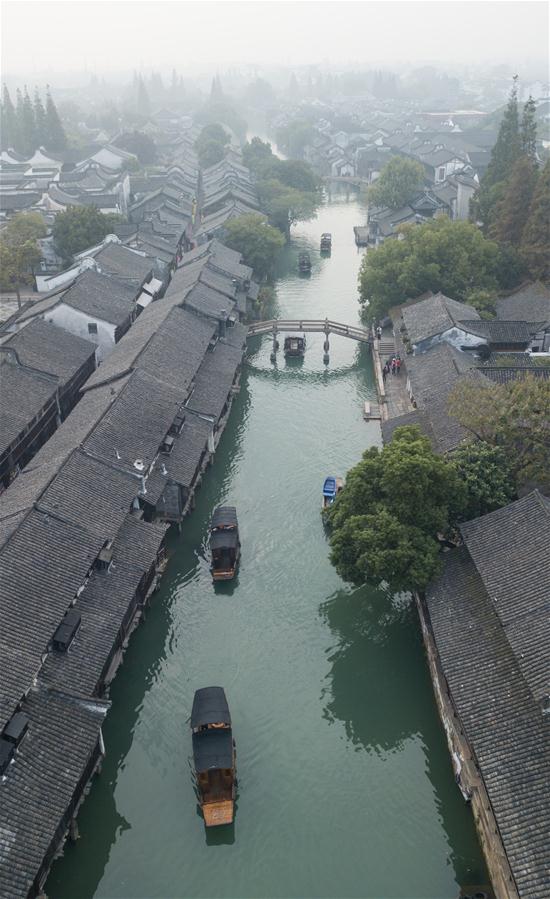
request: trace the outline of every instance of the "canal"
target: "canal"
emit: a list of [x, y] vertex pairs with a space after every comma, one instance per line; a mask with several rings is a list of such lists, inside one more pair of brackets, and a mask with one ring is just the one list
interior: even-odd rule
[[[437, 715], [414, 610], [407, 601], [369, 588], [352, 589], [342, 583], [330, 565], [320, 514], [321, 485], [325, 474], [344, 474], [366, 447], [380, 444], [380, 424], [362, 420], [363, 402], [376, 397], [368, 351], [351, 341], [332, 337], [329, 366], [323, 366], [322, 335], [310, 335], [303, 365], [270, 364], [270, 339], [255, 339], [243, 370], [242, 387], [212, 467], [207, 471], [194, 513], [170, 539], [171, 561], [144, 625], [136, 631], [111, 692], [113, 706], [104, 729], [108, 755], [78, 818], [82, 838], [55, 864], [45, 889], [50, 899], [101, 897], [235, 897], [333, 897], [455, 899], [459, 884], [481, 882], [485, 875], [471, 816], [454, 782], [443, 734]], [[325, 317], [357, 324], [357, 272], [361, 258], [353, 240], [353, 225], [365, 220], [358, 196], [338, 193], [327, 199], [315, 221], [297, 226], [280, 268], [275, 312], [286, 317]], [[188, 718], [195, 688], [213, 684], [225, 686], [233, 718], [239, 780], [235, 827], [205, 832], [193, 791]], [[208, 570], [207, 531], [212, 508], [223, 501], [238, 507], [243, 553], [238, 581], [214, 589]], [[306, 249], [311, 253], [314, 268], [309, 278], [297, 276], [297, 252]], [[325, 229], [334, 235], [331, 258], [319, 258], [319, 236]]]

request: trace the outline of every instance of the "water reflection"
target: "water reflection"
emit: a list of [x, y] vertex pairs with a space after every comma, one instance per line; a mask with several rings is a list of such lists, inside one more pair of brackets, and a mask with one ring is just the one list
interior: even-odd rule
[[[487, 878], [475, 832], [471, 825], [471, 815], [450, 775], [450, 762], [441, 725], [434, 705], [415, 606], [406, 598], [393, 598], [382, 590], [363, 587], [352, 592], [337, 592], [319, 610], [337, 640], [329, 655], [331, 667], [322, 693], [325, 718], [330, 722], [342, 721], [347, 737], [357, 750], [375, 754], [383, 758], [404, 749], [408, 741], [416, 741], [424, 753], [426, 774], [432, 784], [437, 810], [448, 841], [449, 855], [458, 883], [485, 882]], [[356, 702], [359, 694], [363, 701]]]

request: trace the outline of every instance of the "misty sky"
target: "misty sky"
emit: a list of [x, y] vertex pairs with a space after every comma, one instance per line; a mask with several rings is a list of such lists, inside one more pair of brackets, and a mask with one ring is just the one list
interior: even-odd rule
[[548, 60], [548, 6], [545, 0], [518, 2], [452, 2], [315, 2], [261, 2], [206, 2], [111, 0], [72, 0], [68, 2], [2, 0], [2, 68], [4, 74], [47, 75], [85, 70], [98, 74], [137, 69], [166, 71], [173, 66], [181, 72], [222, 70], [230, 65], [324, 63], [368, 66], [376, 64], [458, 64], [507, 63], [520, 69], [522, 62]]

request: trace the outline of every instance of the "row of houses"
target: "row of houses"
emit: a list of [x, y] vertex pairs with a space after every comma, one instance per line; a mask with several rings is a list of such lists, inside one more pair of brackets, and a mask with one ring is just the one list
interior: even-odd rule
[[[23, 307], [4, 326], [1, 337], [2, 418], [10, 427], [3, 483], [8, 486], [0, 496], [0, 656], [4, 673], [0, 688], [0, 897], [40, 896], [51, 864], [68, 836], [77, 837], [76, 815], [105, 752], [101, 728], [109, 707], [108, 691], [131, 635], [156, 588], [166, 560], [165, 535], [170, 524], [180, 525], [194, 504], [194, 495], [213, 457], [238, 390], [247, 330], [242, 322], [257, 294], [252, 269], [242, 263], [241, 255], [212, 238], [197, 245], [188, 224], [201, 226], [191, 197], [200, 194], [191, 147], [174, 137], [181, 155], [153, 185], [146, 176], [132, 183], [129, 230], [79, 254], [69, 269], [47, 276], [40, 299]], [[166, 279], [158, 278], [158, 255], [141, 244], [165, 215], [174, 231]], [[230, 183], [237, 163], [228, 159], [227, 172], [204, 173], [206, 203]], [[244, 194], [253, 202], [245, 171], [238, 171]]]
[[108, 706], [104, 698], [131, 632], [149, 599], [164, 556], [166, 523], [182, 519], [218, 440], [236, 392], [246, 330], [237, 322], [221, 336], [214, 323], [181, 305], [183, 293], [192, 289], [194, 277], [190, 267], [188, 285], [179, 293], [149, 306], [86, 385], [81, 402], [0, 499], [1, 542], [0, 547], [2, 686], [0, 702], [0, 769], [2, 800], [0, 807], [0, 895], [11, 898], [39, 894], [52, 860], [69, 831], [88, 782], [104, 752], [100, 728]]
[[[457, 784], [471, 807], [497, 899], [544, 899], [550, 890], [550, 657], [547, 650], [550, 638], [550, 567], [547, 560], [550, 543], [550, 500], [535, 488], [504, 508], [460, 525], [460, 541], [442, 551], [443, 572], [416, 600], [438, 709], [445, 729]], [[462, 381], [505, 383], [531, 376], [544, 379], [550, 390], [550, 366], [530, 350], [547, 352], [550, 347], [550, 291], [541, 284], [529, 284], [497, 300], [497, 320], [483, 322], [471, 307], [437, 293], [393, 312], [394, 337], [406, 360], [407, 388], [414, 410], [382, 423], [384, 443], [390, 441], [397, 426], [417, 424], [439, 454], [451, 453], [472, 437], [448, 412], [449, 393]]]

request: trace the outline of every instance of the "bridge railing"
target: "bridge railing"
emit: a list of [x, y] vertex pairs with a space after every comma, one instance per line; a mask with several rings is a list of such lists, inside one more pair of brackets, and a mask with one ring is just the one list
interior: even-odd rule
[[359, 327], [338, 322], [328, 319], [317, 320], [307, 319], [279, 319], [250, 323], [247, 337], [277, 332], [294, 331], [300, 331], [308, 333], [330, 333], [364, 342], [371, 342], [371, 332]]

